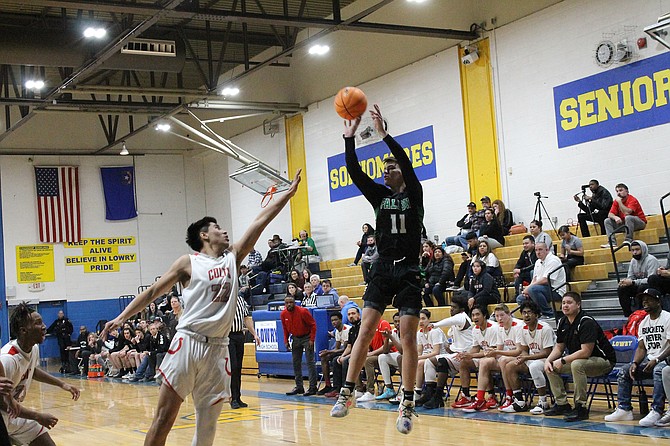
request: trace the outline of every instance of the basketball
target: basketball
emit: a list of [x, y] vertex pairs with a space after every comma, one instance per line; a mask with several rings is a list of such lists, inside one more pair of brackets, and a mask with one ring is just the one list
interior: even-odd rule
[[353, 120], [363, 115], [367, 108], [367, 99], [363, 91], [355, 87], [345, 87], [340, 90], [336, 96], [334, 103], [335, 109], [339, 116], [347, 120]]

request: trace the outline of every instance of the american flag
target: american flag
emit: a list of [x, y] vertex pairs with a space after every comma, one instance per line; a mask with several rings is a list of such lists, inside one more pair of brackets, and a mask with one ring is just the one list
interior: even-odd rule
[[80, 207], [78, 167], [35, 167], [35, 174], [40, 241], [45, 243], [80, 242], [81, 234]]

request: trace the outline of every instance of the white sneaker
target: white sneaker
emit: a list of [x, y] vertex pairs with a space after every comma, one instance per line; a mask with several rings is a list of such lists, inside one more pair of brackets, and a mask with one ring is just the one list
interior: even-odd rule
[[349, 267], [353, 267], [357, 266], [355, 262], [354, 264], [353, 262], [347, 265]]
[[368, 402], [375, 401], [375, 395], [370, 392], [365, 392], [362, 396], [356, 399], [357, 402]]
[[605, 422], [624, 421], [629, 421], [633, 420], [633, 414], [632, 410], [627, 411], [619, 407], [611, 414], [604, 417]]
[[357, 400], [362, 397], [363, 397], [364, 394], [365, 393], [357, 390], [355, 390], [354, 397]]
[[331, 410], [330, 415], [332, 417], [337, 417], [339, 418], [344, 417], [348, 414], [349, 410], [354, 404], [354, 400], [349, 389], [343, 387], [341, 390], [336, 403]]
[[670, 427], [670, 408], [656, 423], [655, 425], [659, 427]]
[[399, 414], [396, 423], [396, 427], [399, 432], [403, 434], [409, 434], [413, 427], [413, 418], [418, 416], [415, 409], [414, 401], [402, 401], [399, 406]]
[[530, 413], [534, 415], [540, 415], [542, 414], [551, 407], [549, 401], [545, 400], [544, 401], [540, 400], [535, 407], [530, 410]]
[[639, 421], [639, 425], [645, 427], [650, 427], [655, 426], [657, 422], [661, 420], [662, 416], [662, 415], [655, 410], [651, 409], [648, 415], [643, 418]]
[[610, 247], [609, 243], [606, 243], [599, 246], [602, 248], [608, 248]]
[[128, 373], [121, 378], [125, 380], [126, 380], [131, 378], [136, 375], [135, 374], [134, 372], [130, 372]]

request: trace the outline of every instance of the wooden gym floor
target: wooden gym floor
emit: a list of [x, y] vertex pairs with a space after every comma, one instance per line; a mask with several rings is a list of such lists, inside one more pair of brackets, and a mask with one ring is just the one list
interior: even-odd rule
[[[215, 444], [262, 445], [308, 444], [313, 445], [357, 444], [378, 446], [382, 444], [411, 445], [426, 441], [435, 444], [461, 445], [491, 438], [499, 446], [529, 444], [547, 446], [564, 446], [568, 444], [610, 445], [623, 442], [627, 445], [666, 445], [670, 435], [669, 428], [640, 428], [636, 422], [604, 423], [603, 416], [609, 412], [604, 401], [595, 401], [589, 421], [568, 424], [557, 418], [530, 415], [502, 414], [496, 411], [468, 414], [452, 409], [426, 411], [419, 409], [419, 418], [412, 433], [406, 437], [395, 431], [396, 411], [385, 402], [355, 409], [344, 419], [334, 419], [328, 416], [334, 400], [321, 397], [287, 397], [284, 393], [293, 387], [293, 380], [248, 376], [243, 376], [243, 400], [249, 404], [247, 409], [231, 410], [227, 403], [219, 419]], [[69, 394], [57, 388], [33, 382], [25, 403], [30, 407], [51, 413], [59, 418], [58, 425], [50, 432], [57, 445], [106, 445], [111, 444], [140, 445], [154, 415], [159, 386], [152, 384], [129, 384], [116, 380], [102, 379], [96, 380], [65, 377], [69, 382], [80, 387], [82, 391], [80, 401], [74, 402], [68, 398]], [[194, 430], [194, 410], [190, 397], [184, 403], [168, 441], [168, 445], [179, 446], [190, 445]]]

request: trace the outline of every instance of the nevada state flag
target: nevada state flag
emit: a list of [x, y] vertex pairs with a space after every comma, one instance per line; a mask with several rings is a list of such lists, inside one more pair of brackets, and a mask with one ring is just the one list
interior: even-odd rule
[[127, 220], [137, 217], [135, 200], [134, 175], [134, 167], [130, 166], [126, 167], [100, 167], [105, 200], [106, 216], [106, 220]]

